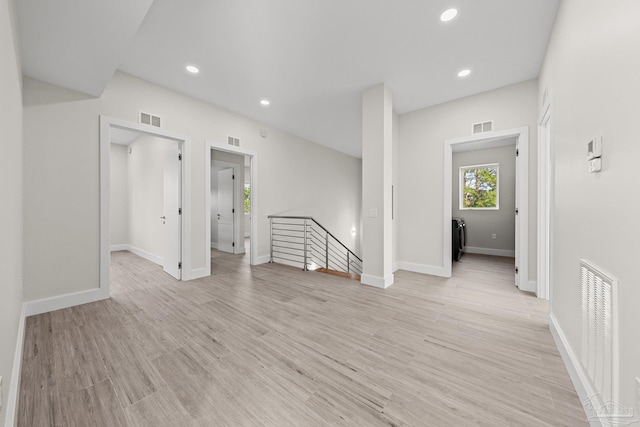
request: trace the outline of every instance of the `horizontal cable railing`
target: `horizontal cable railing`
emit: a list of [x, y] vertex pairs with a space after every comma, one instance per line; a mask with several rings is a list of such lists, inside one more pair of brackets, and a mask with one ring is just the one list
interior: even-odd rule
[[362, 272], [362, 260], [352, 251], [312, 217], [294, 216], [281, 216], [274, 215], [269, 216], [271, 229], [270, 262], [279, 262], [300, 267], [304, 270], [326, 269], [359, 276]]

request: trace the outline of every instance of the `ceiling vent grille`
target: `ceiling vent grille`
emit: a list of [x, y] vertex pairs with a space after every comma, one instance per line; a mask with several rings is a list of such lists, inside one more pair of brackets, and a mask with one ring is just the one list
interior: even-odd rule
[[151, 113], [140, 112], [139, 115], [139, 123], [153, 126], [157, 127], [161, 127], [161, 118], [158, 116], [150, 114]]
[[235, 137], [229, 136], [228, 137], [228, 145], [236, 146], [240, 146], [240, 139]]
[[493, 127], [493, 121], [488, 121], [486, 122], [473, 124], [472, 128], [473, 134], [475, 134], [492, 131]]

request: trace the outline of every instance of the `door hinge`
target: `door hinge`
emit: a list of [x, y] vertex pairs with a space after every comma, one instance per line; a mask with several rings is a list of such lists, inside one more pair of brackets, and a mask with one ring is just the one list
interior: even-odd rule
[[178, 160], [181, 161], [182, 159], [182, 155], [180, 152], [178, 155]]
[[232, 213], [235, 213], [235, 208], [232, 208]]
[[520, 156], [519, 155], [519, 149], [516, 149], [516, 157]]
[[519, 210], [517, 207], [515, 210], [515, 214], [518, 215], [519, 214]]
[[519, 270], [517, 266], [515, 268], [515, 274], [518, 274], [519, 272]]
[[178, 264], [178, 268], [179, 270], [182, 269], [182, 262], [179, 262]]
[[235, 247], [235, 242], [232, 242], [232, 247]]
[[178, 208], [178, 214], [181, 215], [182, 215], [182, 208]]
[[235, 179], [235, 175], [232, 175], [232, 179]]

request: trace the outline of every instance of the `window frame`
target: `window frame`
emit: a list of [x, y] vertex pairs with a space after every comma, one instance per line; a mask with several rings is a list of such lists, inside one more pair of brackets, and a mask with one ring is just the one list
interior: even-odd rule
[[[459, 171], [459, 210], [491, 211], [495, 211], [499, 210], [500, 190], [499, 174], [500, 165], [498, 161], [494, 163], [490, 163], [477, 165], [460, 166]], [[495, 166], [496, 172], [496, 207], [465, 207], [463, 202], [465, 183], [464, 175], [466, 170], [473, 169], [487, 169]]]

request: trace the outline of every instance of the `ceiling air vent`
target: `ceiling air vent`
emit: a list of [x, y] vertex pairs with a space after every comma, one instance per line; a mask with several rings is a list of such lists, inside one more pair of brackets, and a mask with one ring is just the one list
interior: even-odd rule
[[228, 145], [237, 146], [241, 145], [240, 144], [240, 139], [235, 137], [229, 136], [228, 137]]
[[493, 122], [492, 121], [488, 121], [486, 122], [473, 124], [472, 128], [473, 134], [488, 132], [492, 131], [493, 126]]
[[140, 111], [139, 118], [139, 123], [153, 126], [157, 127], [161, 127], [161, 118], [158, 116], [153, 115], [149, 113], [141, 112]]

